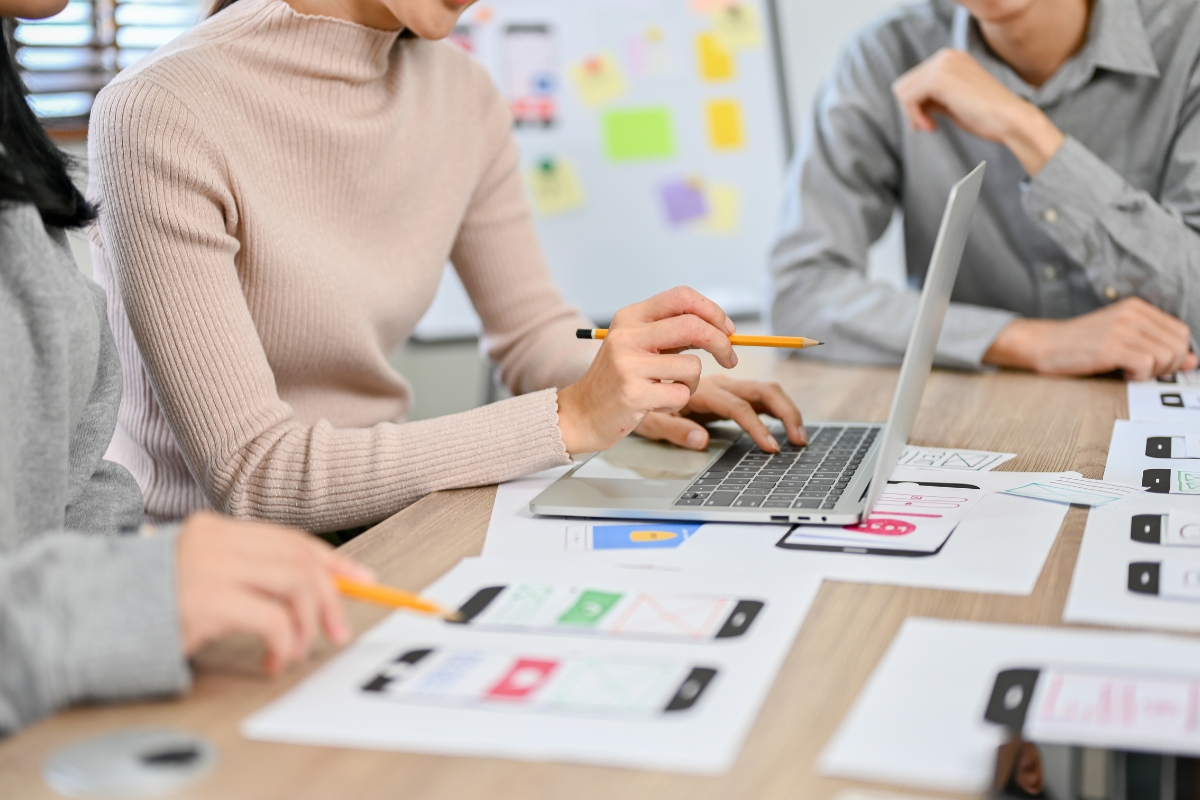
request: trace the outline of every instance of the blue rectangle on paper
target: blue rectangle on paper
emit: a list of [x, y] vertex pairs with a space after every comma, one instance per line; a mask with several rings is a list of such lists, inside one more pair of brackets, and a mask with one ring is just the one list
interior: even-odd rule
[[698, 530], [701, 524], [680, 524], [643, 523], [628, 525], [592, 525], [592, 545], [594, 550], [617, 549], [658, 549], [678, 547]]

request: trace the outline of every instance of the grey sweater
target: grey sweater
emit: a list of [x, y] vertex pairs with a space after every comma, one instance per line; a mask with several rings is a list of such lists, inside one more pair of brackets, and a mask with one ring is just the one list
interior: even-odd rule
[[134, 534], [141, 521], [142, 497], [130, 473], [103, 458], [113, 434], [121, 390], [119, 361], [108, 325], [103, 292], [77, 271], [61, 231], [47, 231], [33, 205], [0, 205], [0, 737], [73, 702], [113, 700], [182, 691], [190, 679], [182, 650], [175, 587], [174, 534], [147, 536]]

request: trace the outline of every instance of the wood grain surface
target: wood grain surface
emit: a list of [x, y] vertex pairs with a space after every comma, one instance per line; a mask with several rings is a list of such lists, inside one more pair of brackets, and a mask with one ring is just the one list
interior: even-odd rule
[[[245, 741], [238, 734], [238, 722], [303, 679], [333, 652], [326, 647], [305, 667], [273, 681], [260, 672], [255, 644], [230, 641], [206, 651], [196, 662], [194, 690], [184, 698], [129, 705], [70, 709], [0, 743], [0, 798], [58, 797], [40, 780], [41, 765], [52, 751], [75, 739], [134, 725], [167, 726], [201, 733], [217, 745], [221, 761], [212, 775], [177, 798], [354, 798], [446, 799], [703, 800], [826, 798], [853, 784], [818, 776], [814, 762], [906, 617], [918, 616], [1058, 626], [1087, 512], [1075, 507], [1069, 513], [1032, 596], [1021, 597], [825, 582], [731, 772], [706, 778], [632, 770], [294, 746]], [[1075, 470], [1090, 478], [1101, 478], [1114, 419], [1126, 417], [1124, 383], [1110, 379], [1056, 379], [1009, 372], [970, 374], [936, 370], [930, 380], [911, 443], [1019, 453], [1000, 469], [1023, 471]], [[346, 552], [375, 568], [384, 582], [419, 591], [462, 559], [480, 553], [495, 491], [490, 487], [432, 494], [343, 547]], [[881, 421], [886, 417], [897, 375], [895, 369], [838, 367], [793, 361], [767, 363], [756, 371], [781, 383], [810, 419]], [[356, 604], [351, 610], [356, 630], [365, 631], [387, 612]]]

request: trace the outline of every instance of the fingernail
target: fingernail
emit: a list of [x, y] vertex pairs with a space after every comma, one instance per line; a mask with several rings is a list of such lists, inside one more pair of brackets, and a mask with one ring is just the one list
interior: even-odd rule
[[769, 443], [774, 449], [779, 450], [780, 446], [778, 442], [772, 435], [768, 435], [767, 439]]
[[737, 366], [738, 362], [738, 357], [736, 351], [731, 351], [731, 366]]
[[705, 446], [707, 438], [703, 432], [698, 430], [694, 430], [688, 434], [686, 442], [688, 447], [697, 450], [701, 449]]
[[725, 327], [729, 334], [733, 334], [736, 330], [736, 327], [732, 319], [726, 316], [725, 323]]

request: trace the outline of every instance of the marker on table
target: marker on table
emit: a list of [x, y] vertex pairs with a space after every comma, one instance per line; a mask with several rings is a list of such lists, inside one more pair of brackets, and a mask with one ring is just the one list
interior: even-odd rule
[[[798, 349], [822, 345], [823, 342], [803, 337], [768, 336], [746, 335], [733, 334], [729, 336], [730, 344], [737, 346], [750, 346]], [[609, 329], [577, 329], [576, 336], [580, 339], [604, 340]]]
[[339, 576], [334, 576], [334, 582], [340, 592], [346, 597], [396, 608], [401, 608], [441, 617], [451, 622], [460, 620], [460, 614], [456, 611], [448, 611], [436, 603], [413, 593], [378, 585], [361, 583], [346, 579]]

